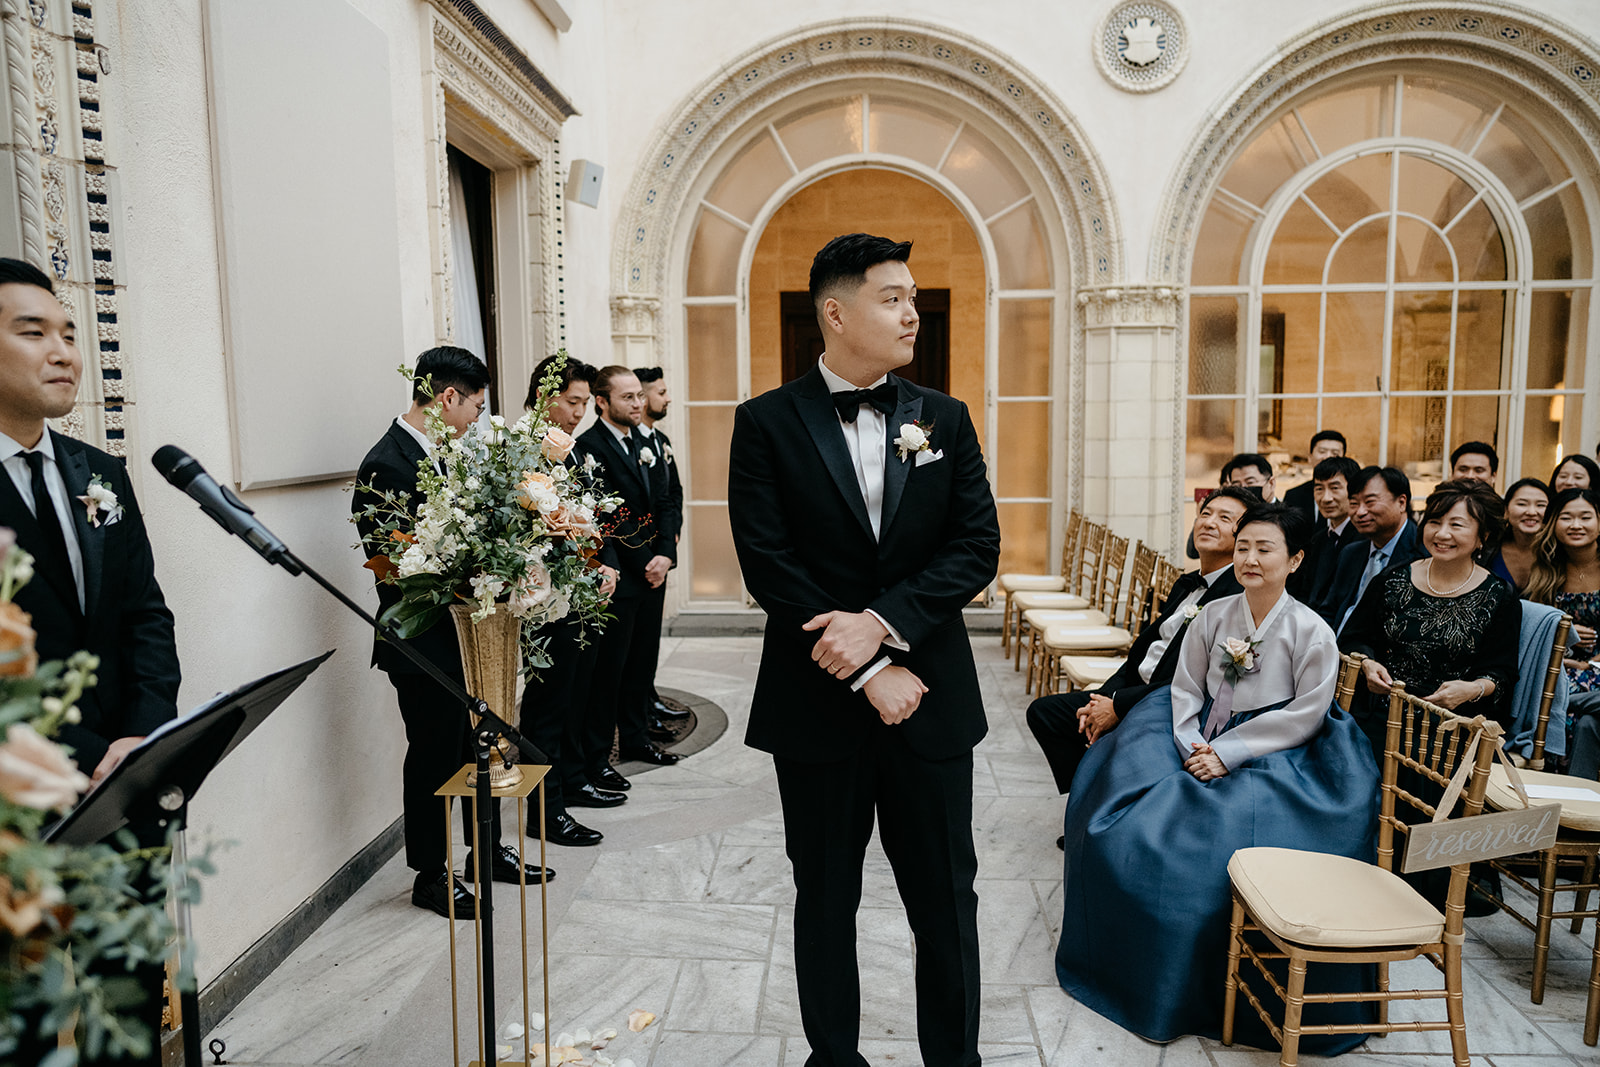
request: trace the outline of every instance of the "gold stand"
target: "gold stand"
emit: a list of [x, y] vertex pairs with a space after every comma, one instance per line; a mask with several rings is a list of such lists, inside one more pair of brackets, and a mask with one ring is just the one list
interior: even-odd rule
[[[550, 766], [522, 765], [520, 779], [511, 785], [492, 789], [494, 798], [516, 798], [520, 904], [524, 1058], [520, 1061], [498, 1061], [496, 1034], [483, 1034], [483, 990], [481, 967], [474, 967], [476, 993], [479, 1059], [469, 1061], [469, 1067], [493, 1064], [502, 1067], [532, 1067], [532, 1032], [528, 998], [528, 939], [525, 813], [527, 797], [538, 787], [539, 841], [539, 867], [546, 868], [545, 803], [544, 779]], [[434, 794], [445, 799], [447, 854], [446, 872], [454, 872], [453, 841], [453, 808], [456, 797], [470, 798], [474, 804], [473, 837], [475, 912], [473, 922], [477, 960], [494, 947], [483, 942], [481, 896], [486, 861], [492, 868], [493, 857], [478, 846], [475, 786], [468, 781], [475, 778], [474, 767], [468, 764]], [[550, 1021], [547, 884], [541, 877], [540, 888], [541, 922], [541, 954], [545, 1024], [543, 1041], [549, 1042]], [[456, 935], [456, 921], [452, 918], [448, 925], [450, 950], [452, 1046], [455, 1067], [461, 1067], [460, 1053]], [[547, 1043], [544, 1060], [550, 1057]]]
[[[449, 612], [457, 632], [466, 689], [473, 696], [487, 703], [493, 712], [509, 723], [517, 722], [516, 689], [521, 667], [521, 622], [502, 605], [487, 617], [473, 622], [471, 605], [450, 606]], [[516, 786], [523, 776], [519, 766], [512, 761], [514, 750], [504, 737], [497, 739], [490, 765], [490, 785], [498, 792]], [[468, 787], [475, 785], [475, 769], [469, 768]], [[470, 716], [474, 731], [479, 726], [479, 717], [474, 714]]]

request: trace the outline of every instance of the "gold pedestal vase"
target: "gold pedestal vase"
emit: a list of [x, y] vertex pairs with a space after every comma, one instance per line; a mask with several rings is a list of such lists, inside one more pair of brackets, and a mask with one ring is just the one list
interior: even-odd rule
[[[457, 631], [466, 690], [473, 696], [486, 702], [493, 712], [510, 724], [516, 719], [516, 687], [520, 670], [520, 621], [502, 604], [490, 615], [476, 622], [472, 618], [473, 608], [467, 605], [452, 605], [449, 610]], [[506, 739], [502, 737], [497, 740], [490, 766], [490, 785], [495, 790], [510, 789], [522, 781], [522, 769], [513, 761], [516, 754]], [[470, 786], [475, 785], [476, 777], [473, 773], [466, 782]], [[479, 726], [479, 716], [472, 715], [473, 727]]]

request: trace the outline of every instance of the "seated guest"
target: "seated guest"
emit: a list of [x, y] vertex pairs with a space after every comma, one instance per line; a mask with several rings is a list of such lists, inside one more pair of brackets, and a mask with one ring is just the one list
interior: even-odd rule
[[1405, 474], [1396, 468], [1371, 466], [1359, 470], [1352, 483], [1351, 522], [1365, 541], [1347, 545], [1339, 551], [1332, 574], [1315, 607], [1337, 634], [1373, 579], [1387, 567], [1408, 563], [1425, 555], [1416, 524], [1409, 518], [1410, 484]]
[[1241, 590], [1231, 571], [1234, 547], [1234, 529], [1240, 517], [1259, 502], [1248, 492], [1236, 487], [1223, 487], [1207, 498], [1194, 525], [1193, 537], [1200, 556], [1200, 568], [1179, 578], [1169, 593], [1160, 617], [1144, 627], [1131, 647], [1125, 664], [1094, 693], [1078, 692], [1052, 694], [1035, 699], [1027, 710], [1027, 722], [1050, 764], [1059, 793], [1068, 794], [1076, 770], [1087, 748], [1109, 731], [1151, 690], [1170, 684], [1184, 635], [1196, 609]]
[[1273, 464], [1264, 455], [1253, 453], [1243, 453], [1234, 456], [1221, 468], [1221, 485], [1226, 486], [1237, 486], [1257, 489], [1262, 500], [1270, 502], [1275, 500], [1275, 485]]
[[1506, 531], [1485, 564], [1490, 571], [1508, 582], [1521, 594], [1526, 587], [1531, 575], [1535, 554], [1535, 542], [1543, 526], [1551, 492], [1545, 483], [1535, 478], [1524, 478], [1514, 483], [1505, 495]]
[[1313, 477], [1287, 491], [1282, 498], [1285, 504], [1298, 510], [1309, 520], [1314, 521], [1318, 515], [1314, 494], [1315, 467], [1326, 459], [1346, 456], [1348, 443], [1342, 434], [1335, 430], [1321, 430], [1312, 436], [1308, 452], [1308, 461], [1313, 470]]
[[1370, 698], [1356, 700], [1351, 709], [1381, 755], [1383, 749], [1388, 693], [1397, 679], [1412, 694], [1468, 717], [1478, 714], [1507, 725], [1510, 698], [1516, 680], [1520, 625], [1520, 601], [1510, 584], [1477, 564], [1473, 558], [1485, 543], [1497, 537], [1504, 522], [1504, 503], [1487, 484], [1472, 479], [1442, 482], [1427, 499], [1421, 537], [1428, 556], [1403, 565], [1391, 566], [1371, 582], [1340, 635], [1340, 651], [1365, 655], [1362, 671]]
[[1564, 458], [1553, 471], [1548, 484], [1552, 493], [1559, 493], [1569, 488], [1592, 489], [1600, 489], [1600, 464], [1580, 454], [1573, 454]]
[[[1076, 1000], [1147, 1039], [1164, 1042], [1185, 1034], [1219, 1035], [1231, 905], [1227, 861], [1237, 849], [1258, 846], [1308, 848], [1374, 862], [1379, 775], [1360, 730], [1333, 702], [1340, 660], [1333, 633], [1315, 613], [1285, 593], [1285, 579], [1299, 563], [1307, 526], [1284, 505], [1264, 504], [1244, 514], [1237, 533], [1233, 567], [1244, 593], [1216, 600], [1201, 613], [1183, 644], [1173, 684], [1141, 700], [1114, 732], [1087, 753], [1066, 810], [1064, 912], [1055, 968], [1061, 985]], [[1376, 1017], [1370, 1006], [1306, 1006], [1306, 1023], [1362, 1024]], [[1310, 977], [1353, 991], [1371, 974], [1367, 969], [1320, 967]], [[1337, 1054], [1366, 1040], [1360, 1033], [1320, 1038], [1316, 1052]], [[1271, 1039], [1256, 1025], [1237, 1034], [1240, 1041], [1266, 1045]], [[1254, 1024], [1254, 1012], [1241, 1011], [1240, 1028]]]
[[1593, 780], [1600, 772], [1600, 687], [1600, 672], [1594, 665], [1596, 635], [1600, 622], [1600, 552], [1596, 546], [1600, 533], [1600, 494], [1592, 489], [1569, 489], [1557, 493], [1550, 507], [1550, 519], [1536, 542], [1533, 570], [1525, 591], [1528, 599], [1556, 607], [1572, 617], [1577, 644], [1566, 661], [1566, 671], [1573, 695], [1569, 707], [1568, 731], [1569, 773]]
[[1331, 580], [1338, 554], [1345, 546], [1365, 540], [1351, 520], [1350, 484], [1359, 472], [1360, 466], [1349, 457], [1335, 456], [1320, 461], [1313, 472], [1312, 486], [1317, 517], [1315, 521], [1316, 532], [1308, 543], [1305, 562], [1290, 576], [1287, 588], [1290, 594], [1308, 606], [1315, 605], [1324, 594]]
[[1470, 441], [1458, 446], [1451, 454], [1451, 480], [1471, 479], [1493, 485], [1498, 471], [1498, 456], [1492, 444], [1480, 441]]

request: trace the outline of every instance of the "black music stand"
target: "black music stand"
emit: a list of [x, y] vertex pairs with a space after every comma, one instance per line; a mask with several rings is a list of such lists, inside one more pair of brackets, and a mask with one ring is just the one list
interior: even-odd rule
[[[334, 653], [330, 652], [272, 673], [225, 694], [219, 694], [190, 713], [155, 730], [65, 816], [46, 830], [44, 840], [78, 846], [99, 842], [135, 820], [159, 820], [180, 831], [173, 836], [173, 858], [180, 876], [172, 889], [178, 900], [176, 915], [180, 952], [186, 952], [193, 935], [184, 872], [188, 860], [182, 831], [186, 827], [188, 805], [214, 767], [235, 748], [315, 670]], [[191, 979], [179, 988], [185, 1064], [189, 1067], [200, 1067], [201, 1057], [197, 983]]]

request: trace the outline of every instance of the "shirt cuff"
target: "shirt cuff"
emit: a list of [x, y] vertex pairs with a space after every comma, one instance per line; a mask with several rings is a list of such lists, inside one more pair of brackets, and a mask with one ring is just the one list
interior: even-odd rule
[[894, 649], [901, 651], [910, 651], [910, 646], [891, 623], [877, 612], [869, 608], [866, 612], [883, 625], [887, 632], [887, 636], [882, 643]]
[[864, 669], [851, 684], [851, 691], [860, 691], [871, 678], [892, 664], [890, 657], [884, 656]]

